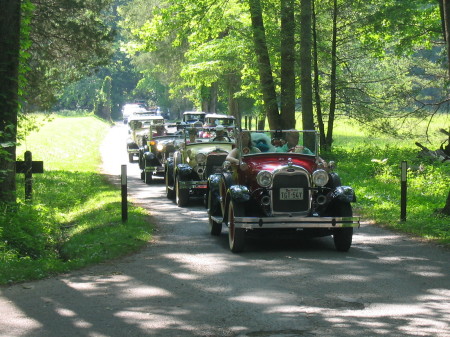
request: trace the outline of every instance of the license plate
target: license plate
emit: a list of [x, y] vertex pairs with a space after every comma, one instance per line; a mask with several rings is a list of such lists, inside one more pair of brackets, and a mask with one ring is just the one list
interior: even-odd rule
[[303, 188], [280, 188], [280, 200], [303, 200]]

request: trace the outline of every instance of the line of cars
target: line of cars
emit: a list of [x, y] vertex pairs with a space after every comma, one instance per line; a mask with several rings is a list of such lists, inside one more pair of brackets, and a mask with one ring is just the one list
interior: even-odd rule
[[[319, 155], [319, 135], [317, 131], [281, 130], [259, 131], [238, 131], [234, 123], [222, 122], [217, 114], [212, 122], [206, 119], [207, 114], [188, 112], [183, 123], [173, 124], [154, 124], [149, 127], [145, 140], [139, 148], [138, 156], [143, 180], [149, 184], [152, 175], [164, 176], [167, 197], [181, 207], [187, 206], [191, 198], [202, 198], [207, 210], [210, 234], [216, 236], [221, 234], [223, 227], [228, 227], [229, 248], [233, 253], [242, 252], [245, 248], [246, 237], [251, 233], [278, 231], [299, 232], [310, 237], [333, 236], [335, 247], [338, 251], [348, 251], [352, 243], [353, 229], [360, 226], [360, 218], [353, 216], [351, 203], [357, 201], [352, 187], [343, 185], [331, 162], [327, 163]], [[164, 125], [165, 130], [163, 134], [158, 133], [159, 125]]]

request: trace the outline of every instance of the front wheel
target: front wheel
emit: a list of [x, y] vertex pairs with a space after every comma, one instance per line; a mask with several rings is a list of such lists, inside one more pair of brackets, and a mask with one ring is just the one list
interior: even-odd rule
[[228, 209], [228, 225], [229, 229], [228, 233], [229, 241], [229, 246], [230, 250], [234, 253], [242, 252], [244, 248], [245, 244], [245, 229], [241, 228], [236, 228], [235, 223], [235, 217], [243, 216], [243, 209], [240, 207], [235, 205], [235, 203], [231, 200]]
[[174, 190], [169, 188], [169, 176], [168, 171], [166, 171], [165, 178], [166, 193], [166, 197], [171, 200], [172, 200], [176, 197], [175, 196]]
[[179, 180], [177, 176], [176, 178], [175, 181], [175, 194], [176, 202], [179, 207], [183, 207], [187, 205], [189, 200], [189, 190], [187, 189], [181, 189], [179, 184]]
[[144, 172], [144, 182], [147, 184], [151, 184], [152, 182], [153, 175], [152, 172]]
[[[345, 227], [341, 228], [336, 228], [333, 234], [333, 238], [336, 250], [343, 252], [347, 252], [350, 248], [352, 243], [353, 227]], [[337, 212], [336, 216], [347, 217], [352, 217], [353, 213], [352, 208], [350, 203], [339, 203], [336, 208]]]

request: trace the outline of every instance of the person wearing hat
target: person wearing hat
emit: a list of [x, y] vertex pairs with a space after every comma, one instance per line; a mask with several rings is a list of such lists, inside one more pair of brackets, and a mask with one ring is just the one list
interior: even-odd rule
[[231, 142], [231, 138], [226, 135], [224, 126], [222, 125], [218, 125], [215, 129], [215, 137], [210, 141], [215, 142], [223, 142], [221, 141]]

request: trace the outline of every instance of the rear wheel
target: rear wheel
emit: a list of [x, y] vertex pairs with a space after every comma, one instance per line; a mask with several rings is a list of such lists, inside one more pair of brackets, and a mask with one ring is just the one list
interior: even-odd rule
[[183, 207], [187, 205], [189, 200], [189, 190], [180, 188], [179, 180], [177, 176], [175, 179], [175, 192], [176, 202], [179, 207]]
[[[343, 252], [347, 252], [350, 248], [352, 243], [353, 227], [345, 227], [339, 228], [334, 229], [333, 237], [336, 250]], [[347, 217], [352, 217], [353, 215], [351, 204], [347, 203], [339, 203], [336, 208], [337, 212], [336, 216]]]
[[236, 228], [235, 223], [235, 217], [243, 216], [243, 209], [237, 205], [231, 200], [228, 209], [228, 219], [229, 231], [228, 233], [230, 250], [234, 253], [242, 252], [244, 248], [245, 244], [245, 229], [241, 228]]
[[209, 216], [209, 220], [210, 234], [215, 236], [219, 236], [221, 234], [222, 228], [222, 223], [217, 222], [214, 220], [212, 218], [210, 212], [211, 214], [212, 204], [212, 195], [211, 191], [208, 191], [207, 196], [208, 196], [207, 201], [208, 212]]

